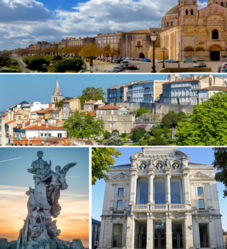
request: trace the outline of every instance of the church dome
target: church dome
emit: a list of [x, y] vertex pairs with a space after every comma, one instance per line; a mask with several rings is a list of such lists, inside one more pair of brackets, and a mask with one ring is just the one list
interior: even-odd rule
[[167, 15], [171, 15], [178, 14], [178, 9], [179, 9], [178, 5], [177, 5], [173, 7], [168, 11], [166, 12], [165, 17]]

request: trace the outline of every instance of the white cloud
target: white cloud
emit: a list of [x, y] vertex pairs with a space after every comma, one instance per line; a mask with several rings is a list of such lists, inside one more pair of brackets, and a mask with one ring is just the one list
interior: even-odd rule
[[[24, 47], [31, 43], [34, 43], [40, 40], [51, 41], [59, 41], [62, 37], [66, 37], [75, 36], [73, 37], [93, 36], [103, 32], [130, 31], [132, 30], [147, 29], [151, 27], [160, 27], [160, 22], [163, 15], [172, 7], [177, 4], [177, 0], [161, 0], [157, 1], [145, 0], [89, 0], [85, 2], [78, 3], [71, 11], [66, 11], [56, 8], [55, 12], [51, 15], [50, 11], [41, 3], [35, 0], [0, 0], [0, 36], [2, 37], [0, 45], [0, 50], [7, 49], [11, 49], [19, 47]], [[206, 1], [204, 2], [199, 2], [199, 8], [206, 7]]]

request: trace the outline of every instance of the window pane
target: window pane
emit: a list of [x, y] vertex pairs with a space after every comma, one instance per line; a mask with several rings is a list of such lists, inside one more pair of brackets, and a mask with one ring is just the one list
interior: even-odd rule
[[122, 225], [120, 224], [114, 224], [113, 227], [113, 247], [118, 247], [116, 248], [122, 247]]
[[209, 240], [208, 225], [206, 224], [199, 224], [199, 228], [200, 242], [200, 246], [203, 247], [209, 247]]
[[171, 203], [178, 204], [182, 203], [181, 192], [181, 183], [180, 179], [172, 179], [171, 182]]
[[139, 178], [137, 184], [137, 202], [135, 203], [140, 204], [147, 204], [148, 202], [148, 179], [143, 179]]
[[124, 189], [123, 188], [119, 188], [118, 191], [118, 196], [124, 196]]
[[123, 210], [123, 201], [119, 200], [121, 201], [118, 201], [117, 206], [117, 210]]
[[200, 199], [199, 202], [199, 209], [205, 209], [204, 200]]
[[203, 188], [201, 187], [196, 188], [198, 189], [198, 195], [203, 195]]
[[156, 179], [155, 182], [154, 186], [155, 190], [155, 204], [164, 204], [166, 203], [165, 196], [165, 180], [163, 179]]

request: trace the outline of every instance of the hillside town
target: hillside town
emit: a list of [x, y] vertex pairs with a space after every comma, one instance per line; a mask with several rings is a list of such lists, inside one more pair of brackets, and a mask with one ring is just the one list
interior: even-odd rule
[[[212, 97], [215, 93], [223, 91], [227, 92], [227, 77], [220, 77], [213, 75], [193, 75], [185, 77], [179, 74], [170, 74], [166, 80], [158, 80], [136, 81], [120, 86], [114, 86], [107, 89], [106, 103], [103, 99], [92, 100], [94, 99], [85, 100], [82, 106], [79, 98], [64, 98], [60, 90], [59, 84], [57, 79], [50, 103], [46, 103], [36, 102], [30, 103], [23, 101], [5, 110], [0, 119], [0, 144], [10, 146], [30, 145], [47, 146], [66, 146], [73, 145], [77, 146], [105, 144], [105, 140], [112, 139], [110, 134], [119, 133], [116, 135], [126, 139], [121, 145], [133, 142], [132, 134], [136, 127], [150, 129], [161, 124], [164, 116], [171, 112], [178, 113], [192, 113], [195, 105], [200, 104]], [[86, 116], [90, 115], [95, 120], [100, 121], [100, 133], [92, 134], [87, 139], [78, 133], [70, 132], [66, 125], [69, 120], [76, 112], [81, 113]], [[174, 129], [169, 131], [171, 139], [174, 139]], [[91, 128], [82, 127], [83, 130], [91, 130]], [[62, 105], [57, 105], [62, 101]], [[108, 135], [103, 135], [106, 131]]]

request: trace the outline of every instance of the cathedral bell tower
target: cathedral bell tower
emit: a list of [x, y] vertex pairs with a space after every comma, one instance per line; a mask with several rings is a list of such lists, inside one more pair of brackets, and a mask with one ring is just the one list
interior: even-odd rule
[[198, 4], [197, 0], [178, 0], [179, 10], [179, 16], [180, 20], [179, 20], [181, 25], [184, 25], [187, 18], [193, 19], [193, 22], [190, 21], [190, 23], [196, 25], [197, 21], [198, 13]]
[[58, 83], [58, 79], [57, 78], [54, 91], [52, 95], [51, 96], [51, 103], [59, 102], [59, 101], [63, 100], [63, 95], [61, 93], [60, 88]]

